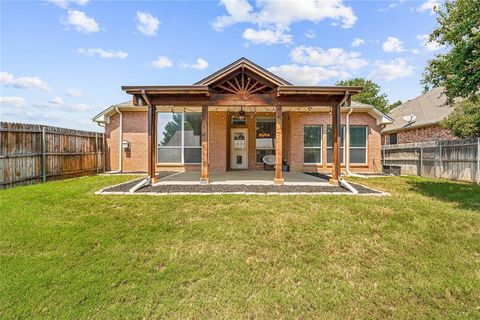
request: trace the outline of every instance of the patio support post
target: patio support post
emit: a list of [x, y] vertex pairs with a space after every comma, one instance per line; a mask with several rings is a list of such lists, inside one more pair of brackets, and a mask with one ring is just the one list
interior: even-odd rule
[[156, 153], [155, 148], [156, 150], [156, 107], [149, 104], [148, 109], [148, 166], [148, 176], [152, 183], [156, 182], [156, 161], [155, 157]]
[[208, 157], [209, 153], [208, 146], [208, 132], [209, 126], [208, 121], [209, 123], [208, 114], [208, 106], [202, 106], [202, 113], [201, 117], [202, 121], [202, 140], [201, 147], [202, 145], [201, 154], [201, 172], [200, 183], [207, 184], [209, 183], [208, 168]]
[[329, 182], [335, 185], [339, 185], [341, 155], [340, 151], [341, 141], [341, 133], [340, 135], [341, 130], [340, 109], [340, 105], [332, 108], [332, 176]]
[[283, 121], [282, 106], [276, 106], [276, 126], [275, 149], [275, 170], [274, 185], [284, 185], [284, 179], [282, 173], [282, 166], [283, 152], [282, 148], [283, 144], [283, 128], [282, 123]]

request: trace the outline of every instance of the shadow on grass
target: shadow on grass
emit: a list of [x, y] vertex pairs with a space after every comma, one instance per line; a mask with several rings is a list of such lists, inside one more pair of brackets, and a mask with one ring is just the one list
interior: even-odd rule
[[458, 207], [458, 208], [480, 212], [480, 185], [442, 180], [426, 180], [420, 178], [408, 182], [411, 190], [432, 198], [445, 202], [455, 203]]

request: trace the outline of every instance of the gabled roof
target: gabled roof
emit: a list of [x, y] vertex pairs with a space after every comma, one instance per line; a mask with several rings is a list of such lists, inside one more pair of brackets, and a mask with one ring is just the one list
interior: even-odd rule
[[292, 84], [262, 67], [243, 57], [232, 63], [201, 80], [193, 84], [196, 85], [209, 85], [231, 73], [243, 67], [265, 78], [274, 84], [278, 86], [287, 86]]
[[439, 87], [440, 88], [435, 88], [420, 96], [406, 102], [391, 110], [388, 115], [394, 120], [394, 123], [386, 126], [383, 132], [392, 132], [433, 125], [440, 123], [441, 121], [453, 111], [453, 108], [446, 104], [447, 99], [445, 94], [443, 88]]

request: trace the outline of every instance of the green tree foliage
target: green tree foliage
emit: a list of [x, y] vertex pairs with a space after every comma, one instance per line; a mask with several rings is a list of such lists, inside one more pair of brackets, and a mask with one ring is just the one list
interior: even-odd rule
[[447, 53], [437, 55], [434, 59], [430, 60], [424, 74], [422, 82], [425, 86], [425, 90], [429, 90], [433, 87], [443, 86], [450, 103], [457, 97], [471, 98], [479, 94], [480, 82], [480, 0], [457, 0], [455, 1], [447, 1], [437, 9], [439, 17], [437, 18], [438, 26], [430, 35], [429, 40], [438, 42], [450, 49]]
[[341, 86], [362, 86], [364, 90], [360, 93], [353, 96], [351, 100], [375, 106], [376, 108], [385, 113], [389, 111], [387, 98], [386, 94], [381, 94], [380, 91], [381, 89], [379, 85], [369, 80], [362, 78], [355, 78], [353, 79], [340, 81], [335, 84]]
[[476, 98], [474, 99], [465, 100], [461, 102], [456, 104], [454, 110], [442, 123], [442, 125], [450, 130], [454, 134], [459, 137], [464, 138], [480, 137], [480, 99]]
[[397, 100], [397, 101], [389, 105], [388, 109], [391, 110], [395, 108], [403, 103], [401, 100]]

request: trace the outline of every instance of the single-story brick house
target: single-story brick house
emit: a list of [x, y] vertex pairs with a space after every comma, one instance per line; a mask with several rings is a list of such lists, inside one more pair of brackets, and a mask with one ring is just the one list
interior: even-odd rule
[[422, 95], [406, 102], [391, 110], [387, 115], [393, 119], [393, 123], [387, 124], [382, 132], [385, 144], [395, 144], [419, 142], [443, 139], [455, 139], [455, 137], [448, 129], [444, 128], [440, 125], [441, 121], [453, 111], [453, 108], [446, 104], [447, 99], [442, 88], [435, 88]]
[[362, 87], [310, 86], [295, 86], [245, 58], [241, 58], [193, 85], [187, 86], [125, 86], [121, 88], [133, 97], [131, 101], [111, 106], [92, 119], [105, 128], [107, 151], [107, 169], [112, 171], [135, 172], [147, 172], [153, 180], [156, 171], [167, 170], [189, 171], [194, 170], [201, 172], [201, 181], [208, 182], [208, 171], [251, 170], [264, 170], [264, 156], [275, 155], [275, 183], [282, 184], [282, 168], [300, 172], [332, 172], [332, 181], [336, 180], [350, 158], [349, 170], [360, 172], [376, 172], [381, 170], [381, 129], [386, 124], [391, 123], [391, 119], [370, 105], [351, 102], [350, 97], [361, 91]]

